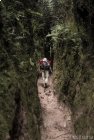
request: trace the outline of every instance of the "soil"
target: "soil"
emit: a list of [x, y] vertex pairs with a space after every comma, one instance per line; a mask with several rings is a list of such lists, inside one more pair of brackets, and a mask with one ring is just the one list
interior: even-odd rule
[[41, 127], [41, 140], [54, 140], [52, 139], [59, 140], [73, 140], [74, 132], [72, 120], [71, 114], [72, 115], [71, 111], [66, 105], [62, 103], [62, 104], [58, 102], [58, 99], [56, 95], [54, 95], [54, 93], [52, 77], [50, 77], [49, 80], [49, 84], [47, 88], [44, 88], [43, 86], [43, 82], [41, 78], [38, 81], [38, 92], [40, 100], [42, 111], [43, 125]]

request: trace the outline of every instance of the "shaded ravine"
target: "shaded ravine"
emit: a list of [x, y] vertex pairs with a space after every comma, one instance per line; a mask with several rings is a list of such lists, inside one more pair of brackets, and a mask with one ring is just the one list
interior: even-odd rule
[[46, 89], [44, 89], [42, 84], [42, 80], [41, 77], [38, 81], [38, 90], [41, 106], [42, 110], [43, 124], [41, 127], [41, 140], [54, 140], [52, 139], [61, 140], [72, 140], [74, 135], [73, 124], [72, 125], [71, 113], [70, 109], [65, 105], [63, 104], [61, 105], [58, 101], [57, 97], [54, 94], [53, 86], [52, 82], [52, 78], [49, 79], [49, 87]]

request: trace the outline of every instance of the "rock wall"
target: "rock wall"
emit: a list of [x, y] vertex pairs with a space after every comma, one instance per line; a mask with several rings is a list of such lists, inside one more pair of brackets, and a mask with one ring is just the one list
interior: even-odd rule
[[32, 18], [32, 11], [35, 8], [37, 1], [14, 1], [8, 0], [10, 1], [1, 1], [0, 4], [0, 139], [5, 140], [41, 140], [40, 131], [41, 115], [39, 97], [38, 99], [37, 84], [36, 58], [35, 49], [33, 34], [33, 27], [32, 22], [34, 18], [33, 16]]
[[71, 24], [60, 24], [60, 28], [55, 27], [53, 32], [56, 36], [53, 36], [54, 44], [55, 60], [54, 58], [54, 77], [55, 85], [56, 89], [59, 94], [59, 100], [64, 102], [68, 105], [69, 105], [73, 113], [73, 119], [75, 131], [77, 135], [82, 136], [88, 137], [88, 139], [93, 139], [94, 135], [93, 129], [94, 127], [93, 123], [94, 121], [93, 117], [94, 111], [94, 106], [93, 101], [94, 103], [94, 97], [93, 93], [94, 89], [93, 87], [94, 77], [94, 72], [93, 60], [94, 62], [93, 51], [94, 44], [93, 37], [93, 31], [94, 27], [93, 20], [93, 11], [94, 3], [92, 0], [85, 2], [87, 1], [76, 1], [74, 0], [72, 11], [73, 11], [72, 18], [72, 22], [69, 23]]

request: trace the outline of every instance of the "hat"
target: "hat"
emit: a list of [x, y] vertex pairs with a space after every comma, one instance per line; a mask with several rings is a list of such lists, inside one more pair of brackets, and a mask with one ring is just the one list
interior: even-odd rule
[[47, 58], [42, 58], [44, 59], [42, 60], [47, 62]]

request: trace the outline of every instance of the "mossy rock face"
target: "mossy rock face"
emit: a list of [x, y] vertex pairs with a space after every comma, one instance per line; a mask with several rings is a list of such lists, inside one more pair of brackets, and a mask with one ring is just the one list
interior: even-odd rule
[[26, 1], [22, 2], [18, 0], [19, 1], [1, 1], [0, 4], [0, 16], [1, 20], [0, 21], [1, 32], [0, 33], [1, 38], [0, 39], [0, 93], [0, 139], [5, 140], [9, 139], [14, 140], [18, 140], [16, 139], [22, 140], [23, 138], [27, 140], [40, 140], [40, 131], [39, 127], [41, 119], [40, 103], [39, 100], [37, 92], [37, 77], [36, 64], [37, 58], [35, 50], [36, 48], [34, 43], [33, 34], [33, 29], [36, 28], [32, 26], [33, 19], [35, 21], [37, 20], [31, 15], [35, 13], [29, 12], [31, 7], [32, 7], [31, 12], [36, 6], [37, 1]]
[[[94, 122], [93, 116], [92, 116], [94, 113], [94, 104], [93, 91], [94, 93], [93, 81], [94, 77], [93, 68], [87, 67], [86, 66], [85, 61], [81, 60], [81, 55], [79, 50], [79, 55], [76, 57], [80, 58], [77, 60], [77, 62], [73, 55], [71, 50], [69, 56], [66, 50], [66, 56], [62, 58], [62, 53], [61, 53], [63, 48], [59, 49], [57, 49], [57, 53], [55, 55], [55, 63], [54, 67], [55, 73], [54, 80], [55, 78], [55, 83], [56, 93], [60, 94], [59, 95], [59, 99], [64, 102], [70, 106], [73, 113], [74, 127], [75, 125], [76, 134], [82, 135], [84, 132], [84, 135], [86, 135], [88, 131], [89, 135], [94, 135], [92, 129], [93, 131], [94, 126], [92, 125]], [[75, 64], [75, 60], [76, 62]], [[83, 61], [83, 63], [81, 62]], [[61, 65], [62, 63], [62, 67]], [[80, 115], [81, 113], [81, 117]], [[86, 112], [88, 113], [85, 113]]]
[[[92, 116], [94, 113], [94, 104], [93, 106], [94, 101], [93, 94], [94, 90], [93, 86], [94, 74], [94, 67], [92, 61], [93, 61], [93, 57], [91, 49], [89, 51], [89, 46], [87, 45], [87, 51], [86, 49], [84, 45], [86, 45], [83, 43], [89, 44], [89, 41], [91, 40], [87, 40], [88, 36], [84, 30], [81, 30], [80, 35], [78, 30], [73, 30], [76, 29], [76, 25], [74, 23], [74, 29], [71, 27], [71, 23], [70, 26], [67, 26], [66, 24], [65, 28], [61, 28], [57, 35], [58, 40], [54, 40], [55, 42], [55, 49], [54, 47], [55, 56], [54, 63], [55, 61], [54, 68], [54, 77], [56, 92], [57, 93], [59, 94], [59, 100], [64, 102], [68, 105], [69, 105], [73, 113], [73, 118], [75, 131], [77, 135], [87, 135], [94, 136], [93, 130], [94, 126], [92, 125], [94, 122], [94, 120]], [[65, 33], [66, 31], [67, 29], [67, 33]], [[85, 42], [83, 41], [84, 39], [85, 41]], [[86, 35], [86, 39], [85, 37]]]
[[6, 120], [7, 119], [3, 118], [5, 117], [0, 114], [0, 135], [1, 139], [5, 139], [7, 134], [6, 132], [8, 132], [8, 128]]
[[[40, 132], [39, 127], [41, 119], [40, 103], [38, 98], [37, 91], [37, 80], [35, 66], [33, 66], [31, 71], [31, 67], [29, 72], [28, 70], [28, 73], [24, 72], [20, 72], [20, 76], [19, 74], [15, 72], [15, 68], [14, 70], [12, 69], [11, 71], [11, 67], [4, 72], [3, 71], [0, 75], [0, 116], [0, 136], [2, 140], [5, 140], [10, 135], [12, 139], [19, 138], [21, 137], [21, 133], [25, 133], [23, 135], [26, 139], [34, 140], [35, 139], [40, 139]], [[25, 134], [28, 136], [24, 136]], [[22, 129], [19, 128], [21, 127]], [[36, 132], [36, 136], [35, 134]]]
[[0, 125], [0, 132], [4, 131], [3, 135], [1, 135], [2, 140], [5, 139], [6, 135], [8, 134], [10, 129], [11, 129], [12, 125], [13, 118], [15, 115], [15, 99], [14, 101], [15, 95], [15, 90], [16, 90], [15, 86], [13, 82], [13, 77], [9, 76], [8, 73], [1, 73], [0, 76], [0, 117], [1, 115], [0, 120], [3, 125]]

